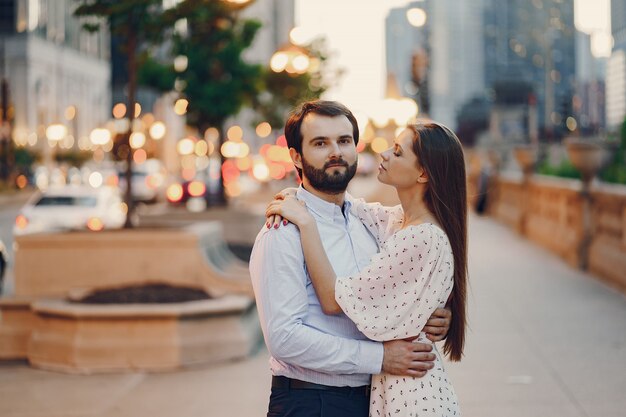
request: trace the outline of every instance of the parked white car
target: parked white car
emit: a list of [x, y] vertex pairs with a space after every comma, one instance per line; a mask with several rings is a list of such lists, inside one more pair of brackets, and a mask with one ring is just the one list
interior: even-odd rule
[[85, 229], [97, 231], [122, 227], [125, 221], [126, 211], [118, 188], [105, 186], [97, 188], [82, 186], [67, 185], [67, 186], [54, 187], [35, 194], [22, 208], [17, 216], [13, 230], [14, 235], [65, 230], [74, 230]]

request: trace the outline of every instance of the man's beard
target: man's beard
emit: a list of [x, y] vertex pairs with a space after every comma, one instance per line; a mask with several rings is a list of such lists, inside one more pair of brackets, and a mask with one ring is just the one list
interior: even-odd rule
[[[312, 187], [319, 191], [331, 194], [339, 194], [345, 192], [350, 181], [355, 175], [357, 168], [357, 160], [353, 165], [349, 165], [345, 160], [336, 160], [325, 162], [323, 169], [318, 169], [307, 163], [306, 159], [302, 156], [302, 166], [303, 174], [308, 180]], [[331, 165], [347, 167], [343, 173], [341, 169], [338, 169], [331, 174], [326, 173], [326, 169]]]

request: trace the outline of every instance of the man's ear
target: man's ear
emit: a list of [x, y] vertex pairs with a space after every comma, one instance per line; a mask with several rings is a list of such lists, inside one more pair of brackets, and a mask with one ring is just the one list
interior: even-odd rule
[[289, 153], [292, 160], [294, 164], [297, 168], [302, 169], [302, 158], [301, 154], [296, 151], [295, 148], [289, 148]]
[[421, 169], [418, 177], [417, 180], [418, 183], [427, 183], [428, 181], [428, 176], [425, 170], [423, 169]]

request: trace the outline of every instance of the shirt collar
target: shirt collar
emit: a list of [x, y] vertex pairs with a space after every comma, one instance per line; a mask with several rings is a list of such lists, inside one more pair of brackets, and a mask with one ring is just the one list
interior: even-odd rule
[[301, 184], [296, 193], [296, 197], [300, 200], [305, 202], [307, 208], [321, 218], [332, 219], [337, 215], [338, 216], [344, 217], [343, 213], [349, 213], [352, 206], [352, 198], [346, 191], [345, 195], [343, 209], [337, 205], [326, 201], [316, 196], [305, 189], [304, 189]]

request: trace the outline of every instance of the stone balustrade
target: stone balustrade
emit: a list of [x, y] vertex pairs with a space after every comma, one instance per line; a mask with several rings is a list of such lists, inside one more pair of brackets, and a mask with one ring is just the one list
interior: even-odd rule
[[[535, 175], [525, 178], [521, 175], [502, 173], [494, 180], [490, 192], [489, 214], [498, 219], [529, 239], [563, 258], [570, 265], [587, 269], [592, 273], [622, 288], [626, 288], [626, 186], [609, 185], [600, 183], [592, 185], [588, 200], [582, 193], [582, 185], [581, 181]], [[588, 204], [588, 232], [585, 226], [585, 204]]]

